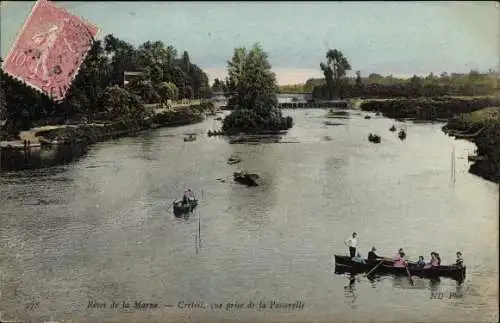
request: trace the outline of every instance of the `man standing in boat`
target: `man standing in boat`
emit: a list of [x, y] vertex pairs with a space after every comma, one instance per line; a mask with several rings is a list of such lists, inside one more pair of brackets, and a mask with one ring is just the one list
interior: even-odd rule
[[346, 240], [345, 243], [349, 248], [350, 257], [353, 258], [356, 256], [356, 249], [358, 245], [358, 241], [357, 234], [356, 232], [353, 232], [351, 237]]

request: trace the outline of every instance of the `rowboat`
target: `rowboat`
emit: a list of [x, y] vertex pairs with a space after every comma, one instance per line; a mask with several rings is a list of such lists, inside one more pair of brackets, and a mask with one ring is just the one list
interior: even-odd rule
[[244, 171], [240, 171], [242, 172], [234, 172], [233, 175], [233, 179], [237, 182], [244, 185], [251, 186], [257, 186], [259, 185], [258, 181], [259, 177], [257, 174], [247, 173]]
[[377, 135], [374, 135], [370, 133], [368, 139], [371, 142], [376, 143], [380, 143], [381, 141], [381, 137]]
[[193, 200], [188, 202], [188, 204], [183, 204], [182, 201], [178, 201], [174, 202], [173, 207], [173, 211], [175, 216], [178, 217], [191, 212], [196, 208], [198, 204], [198, 200]]
[[196, 140], [196, 136], [192, 134], [191, 134], [188, 136], [184, 137], [184, 141], [186, 142], [190, 141], [194, 141]]
[[461, 267], [454, 265], [442, 265], [438, 267], [428, 268], [419, 267], [413, 263], [409, 263], [407, 268], [403, 267], [394, 267], [393, 262], [385, 258], [380, 265], [381, 260], [375, 260], [369, 261], [365, 258], [365, 263], [359, 263], [354, 261], [348, 256], [335, 255], [335, 273], [342, 273], [346, 272], [353, 273], [358, 273], [367, 272], [371, 270], [375, 273], [380, 274], [390, 274], [399, 276], [408, 275], [408, 271], [413, 276], [425, 278], [431, 278], [446, 277], [461, 281], [461, 280], [465, 279], [466, 271], [466, 266]]

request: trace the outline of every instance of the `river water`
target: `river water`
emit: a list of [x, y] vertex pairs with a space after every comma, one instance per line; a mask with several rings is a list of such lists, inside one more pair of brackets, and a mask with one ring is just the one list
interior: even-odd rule
[[[388, 129], [394, 122], [381, 116], [367, 120], [354, 112], [350, 119], [329, 120], [345, 124], [338, 126], [323, 126], [325, 110], [285, 110], [296, 122], [284, 140], [297, 143], [250, 145], [231, 145], [223, 138], [205, 136], [207, 130], [217, 128], [219, 122], [211, 118], [202, 123], [183, 127], [159, 129], [136, 137], [104, 142], [94, 145], [86, 156], [71, 164], [42, 170], [1, 174], [0, 179], [0, 292], [0, 310], [5, 320], [40, 322], [44, 320], [83, 322], [245, 321], [374, 322], [404, 321], [463, 322], [498, 321], [498, 185], [469, 174], [467, 156], [475, 150], [470, 142], [453, 140], [440, 132], [441, 125], [406, 124], [408, 138], [402, 142]], [[380, 254], [391, 256], [402, 246], [412, 259], [438, 250], [444, 263], [454, 262], [455, 251], [462, 250], [468, 268], [466, 281], [459, 287], [453, 280], [443, 279], [437, 282], [415, 278], [413, 287], [407, 278], [382, 277], [370, 282], [367, 278], [334, 274], [333, 253], [346, 254], [344, 241], [353, 231], [358, 231], [363, 255], [375, 244]], [[199, 211], [187, 219], [176, 219], [168, 211], [170, 203], [188, 186], [200, 195]], [[265, 185], [253, 189], [219, 180], [242, 168], [261, 174]], [[289, 303], [300, 301], [304, 307], [293, 309], [259, 308], [259, 301]], [[133, 309], [135, 301], [159, 304], [157, 309]], [[207, 308], [179, 308], [181, 302], [203, 302]], [[369, 131], [382, 135], [382, 143], [377, 145], [367, 141]], [[227, 165], [226, 160], [233, 153], [240, 153], [242, 164]], [[183, 142], [185, 132], [201, 133], [195, 142]], [[106, 303], [106, 308], [88, 308], [89, 302]], [[245, 304], [243, 309], [227, 308], [227, 303]], [[455, 154], [455, 177], [452, 181], [452, 150]], [[431, 299], [433, 293], [443, 293], [443, 299]], [[131, 309], [122, 309], [123, 302], [130, 304]], [[452, 291], [463, 296], [449, 298]], [[254, 308], [246, 308], [249, 301], [256, 304]], [[113, 301], [119, 303], [118, 308], [110, 308]], [[202, 235], [197, 243], [198, 226]]]

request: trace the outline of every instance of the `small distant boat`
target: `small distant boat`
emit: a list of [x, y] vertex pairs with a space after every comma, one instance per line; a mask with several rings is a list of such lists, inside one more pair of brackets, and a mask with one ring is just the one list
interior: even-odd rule
[[192, 135], [190, 135], [186, 137], [184, 137], [184, 141], [186, 142], [190, 141], [194, 141], [196, 140], [196, 136], [191, 134]]
[[190, 213], [196, 208], [198, 204], [198, 200], [195, 199], [188, 202], [188, 204], [183, 204], [182, 201], [178, 201], [174, 202], [173, 207], [173, 211], [175, 216], [178, 217]]
[[406, 137], [407, 136], [405, 131], [402, 129], [401, 129], [398, 134], [398, 137], [402, 140], [404, 140]]
[[371, 119], [371, 116], [367, 115], [366, 116], [365, 114], [364, 119]]
[[231, 165], [234, 164], [240, 163], [243, 160], [240, 157], [236, 156], [232, 156], [228, 159], [227, 163]]
[[381, 137], [377, 135], [374, 135], [370, 133], [368, 137], [368, 140], [371, 142], [376, 143], [380, 143], [381, 141]]
[[259, 186], [258, 181], [259, 177], [257, 174], [247, 173], [243, 171], [241, 172], [234, 172], [233, 175], [234, 180], [239, 183], [248, 186]]
[[393, 125], [388, 129], [392, 132], [396, 131], [396, 127]]

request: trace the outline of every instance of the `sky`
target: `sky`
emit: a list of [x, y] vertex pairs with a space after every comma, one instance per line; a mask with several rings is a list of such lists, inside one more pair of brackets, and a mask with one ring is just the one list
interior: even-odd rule
[[[212, 81], [215, 77], [224, 78], [227, 74], [227, 63], [236, 47], [247, 46], [258, 41], [269, 55], [270, 62], [280, 84], [302, 83], [312, 77], [323, 77], [319, 65], [325, 58], [327, 49], [340, 49], [348, 59], [354, 71], [359, 70], [363, 76], [373, 73], [409, 78], [412, 74], [425, 75], [431, 72], [438, 74], [442, 72], [467, 72], [474, 68], [482, 72], [500, 68], [500, 9], [497, 2], [480, 1], [462, 2], [279, 2], [88, 2], [56, 1], [57, 5], [66, 8], [69, 12], [82, 17], [101, 28], [98, 39], [108, 34], [112, 34], [137, 46], [148, 40], [159, 40], [172, 45], [180, 52], [188, 50], [192, 61], [204, 69]], [[34, 2], [1, 1], [0, 6], [0, 52], [2, 57], [6, 56]]]

